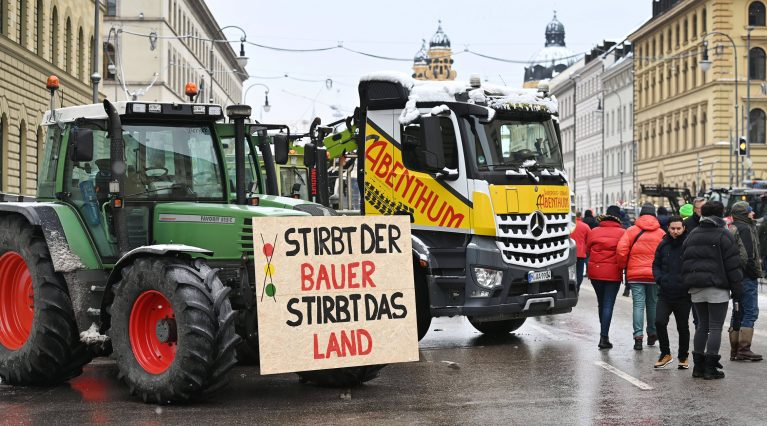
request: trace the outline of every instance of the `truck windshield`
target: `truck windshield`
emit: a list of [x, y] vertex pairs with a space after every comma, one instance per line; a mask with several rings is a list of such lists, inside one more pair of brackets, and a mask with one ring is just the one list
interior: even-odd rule
[[534, 160], [538, 166], [562, 168], [562, 159], [559, 145], [552, 127], [549, 121], [534, 122], [497, 119], [484, 124], [474, 121], [471, 126], [471, 130], [475, 137], [477, 166], [481, 169], [491, 170], [497, 168], [520, 167], [526, 160]]

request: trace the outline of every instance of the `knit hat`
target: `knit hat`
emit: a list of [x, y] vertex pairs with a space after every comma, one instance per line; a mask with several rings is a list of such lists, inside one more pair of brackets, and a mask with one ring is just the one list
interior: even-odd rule
[[731, 209], [731, 215], [735, 218], [740, 218], [745, 219], [748, 215], [748, 210], [750, 207], [747, 201], [739, 201], [734, 203]]
[[620, 218], [621, 216], [621, 212], [619, 207], [615, 205], [612, 205], [608, 207], [606, 211], [606, 215], [615, 217], [616, 218]]
[[656, 216], [656, 210], [654, 205], [650, 203], [645, 203], [642, 207], [640, 211], [640, 216], [647, 215]]
[[685, 219], [692, 216], [694, 211], [692, 204], [686, 204], [681, 207], [679, 212], [681, 217]]
[[668, 210], [663, 206], [662, 206], [657, 209], [657, 214], [660, 215], [668, 215]]

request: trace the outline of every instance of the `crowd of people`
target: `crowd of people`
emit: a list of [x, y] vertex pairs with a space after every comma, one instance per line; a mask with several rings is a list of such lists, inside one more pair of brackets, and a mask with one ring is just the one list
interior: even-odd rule
[[599, 349], [612, 349], [609, 334], [613, 313], [621, 285], [625, 285], [624, 296], [632, 296], [633, 314], [633, 348], [638, 351], [647, 346], [659, 345], [660, 355], [653, 368], [663, 368], [673, 363], [668, 325], [673, 314], [679, 338], [676, 356], [679, 369], [689, 369], [690, 331], [690, 313], [693, 317], [694, 331], [692, 338], [692, 377], [710, 380], [723, 378], [720, 349], [726, 315], [732, 300], [732, 314], [728, 331], [730, 344], [730, 361], [762, 361], [762, 356], [751, 351], [755, 323], [758, 317], [758, 280], [764, 276], [764, 263], [761, 247], [767, 246], [767, 220], [758, 228], [750, 205], [744, 201], [735, 203], [731, 209], [731, 219], [725, 222], [724, 205], [720, 202], [698, 198], [680, 210], [680, 215], [671, 215], [663, 206], [657, 209], [650, 203], [643, 205], [634, 223], [630, 225], [627, 215], [617, 206], [609, 206], [603, 215], [595, 216], [591, 210], [576, 213], [576, 222], [572, 234], [577, 250], [577, 286], [579, 291], [585, 274], [589, 279], [597, 296], [600, 327]]

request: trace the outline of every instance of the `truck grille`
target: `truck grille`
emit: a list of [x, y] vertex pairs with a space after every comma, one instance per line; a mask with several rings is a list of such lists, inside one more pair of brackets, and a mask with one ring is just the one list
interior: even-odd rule
[[[504, 261], [512, 265], [531, 268], [539, 268], [546, 267], [565, 260], [568, 254], [570, 231], [568, 214], [543, 214], [539, 212], [529, 214], [509, 214], [497, 216], [498, 230], [498, 236], [496, 243], [502, 254]], [[540, 226], [536, 229], [530, 226], [534, 220]]]

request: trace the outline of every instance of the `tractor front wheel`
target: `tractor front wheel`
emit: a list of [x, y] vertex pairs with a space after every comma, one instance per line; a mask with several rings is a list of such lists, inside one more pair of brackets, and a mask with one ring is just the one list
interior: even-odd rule
[[160, 403], [181, 402], [205, 397], [226, 384], [228, 371], [236, 364], [235, 347], [238, 341], [234, 327], [234, 315], [228, 297], [229, 289], [223, 285], [217, 275], [217, 271], [210, 268], [202, 260], [192, 261], [172, 257], [152, 258], [138, 258], [132, 265], [123, 268], [122, 277], [114, 286], [114, 301], [111, 307], [111, 327], [109, 331], [120, 376], [128, 385], [132, 394], [140, 396], [145, 402]]
[[301, 372], [297, 373], [302, 382], [309, 382], [322, 387], [354, 387], [378, 377], [380, 370], [387, 365], [370, 365], [368, 366], [350, 367], [311, 371]]
[[28, 223], [21, 217], [7, 216], [0, 218], [0, 377], [3, 382], [20, 385], [47, 385], [60, 383], [78, 375], [82, 372], [82, 366], [90, 361], [90, 355], [85, 346], [80, 342], [74, 314], [66, 283], [59, 273], [55, 272], [48, 247], [41, 231]]

